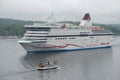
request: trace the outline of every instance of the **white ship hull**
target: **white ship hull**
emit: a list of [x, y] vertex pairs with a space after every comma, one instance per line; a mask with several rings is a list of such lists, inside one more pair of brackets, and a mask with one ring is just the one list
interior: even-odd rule
[[110, 45], [103, 45], [97, 46], [83, 47], [75, 47], [75, 46], [63, 48], [52, 48], [52, 45], [51, 48], [46, 48], [48, 47], [44, 48], [41, 48], [37, 46], [33, 46], [29, 45], [31, 46], [23, 44], [22, 45], [28, 53], [31, 52], [52, 52], [61, 51], [65, 51], [78, 50], [82, 50], [91, 49], [104, 48], [108, 48], [112, 46]]
[[[75, 38], [77, 39], [73, 41], [69, 40], [67, 42], [67, 40], [59, 42], [58, 42], [54, 40], [50, 41], [52, 40], [43, 43], [39, 42], [35, 42], [29, 41], [24, 43], [21, 41], [18, 42], [24, 47], [24, 49], [28, 52], [44, 52], [48, 51], [46, 52], [53, 51], [62, 51], [77, 50], [91, 49], [100, 48], [111, 47], [112, 37], [113, 36], [96, 36], [96, 39], [94, 36], [94, 39], [91, 39], [90, 36], [88, 37], [81, 37], [81, 38], [79, 37]], [[77, 38], [79, 39], [78, 41]]]

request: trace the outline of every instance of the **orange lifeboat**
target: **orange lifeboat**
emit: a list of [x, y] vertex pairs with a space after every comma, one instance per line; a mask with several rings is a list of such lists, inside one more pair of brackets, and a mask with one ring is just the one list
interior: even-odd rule
[[92, 30], [106, 30], [102, 27], [93, 27]]

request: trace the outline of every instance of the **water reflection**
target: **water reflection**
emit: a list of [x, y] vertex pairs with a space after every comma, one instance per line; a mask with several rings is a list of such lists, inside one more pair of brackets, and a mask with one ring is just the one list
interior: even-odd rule
[[37, 65], [41, 62], [45, 63], [49, 61], [57, 61], [57, 59], [56, 59], [59, 54], [64, 54], [62, 53], [46, 53], [44, 54], [28, 54], [22, 57], [21, 59], [21, 63], [22, 63], [24, 67], [29, 68], [30, 67], [34, 67], [39, 66]]
[[39, 71], [37, 71], [26, 73], [23, 75], [22, 75], [24, 80], [34, 80], [32, 79], [39, 80], [62, 80], [60, 79], [67, 80], [73, 80], [71, 79], [77, 80], [81, 80], [79, 79], [86, 80], [113, 80], [112, 74], [113, 56], [112, 52], [112, 48], [107, 48], [105, 49], [98, 49], [92, 50], [74, 51], [68, 52], [54, 53], [36, 54], [28, 54], [24, 56], [21, 58], [21, 62], [25, 69], [37, 67], [37, 66], [41, 60], [42, 62], [51, 61], [58, 61], [58, 63], [61, 67], [61, 69], [57, 70]]

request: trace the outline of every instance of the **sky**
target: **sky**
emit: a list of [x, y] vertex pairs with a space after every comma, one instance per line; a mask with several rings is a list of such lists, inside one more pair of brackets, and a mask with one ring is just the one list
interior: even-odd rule
[[100, 23], [115, 24], [119, 24], [120, 22], [120, 0], [0, 0], [0, 18], [8, 18], [24, 20], [32, 20], [41, 21], [47, 20], [48, 16], [52, 13], [54, 14], [54, 20], [59, 21], [69, 21], [67, 20], [76, 21], [81, 21], [85, 13], [90, 13], [92, 21], [93, 22]]

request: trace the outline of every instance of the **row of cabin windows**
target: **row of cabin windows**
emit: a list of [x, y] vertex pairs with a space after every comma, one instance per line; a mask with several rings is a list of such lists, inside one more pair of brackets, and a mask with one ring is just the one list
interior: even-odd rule
[[32, 34], [30, 35], [35, 34], [50, 34], [48, 33], [25, 33], [28, 34]]
[[[55, 38], [55, 40], [66, 40], [68, 38]], [[75, 39], [75, 37], [71, 37], [68, 39]]]
[[46, 39], [37, 39], [28, 38], [28, 39], [25, 40], [48, 40]]
[[[55, 38], [55, 40], [66, 40], [68, 38]], [[75, 37], [71, 37], [68, 39], [77, 39]], [[92, 38], [94, 38], [94, 36], [89, 37]]]
[[80, 32], [80, 34], [90, 34], [90, 32]]

